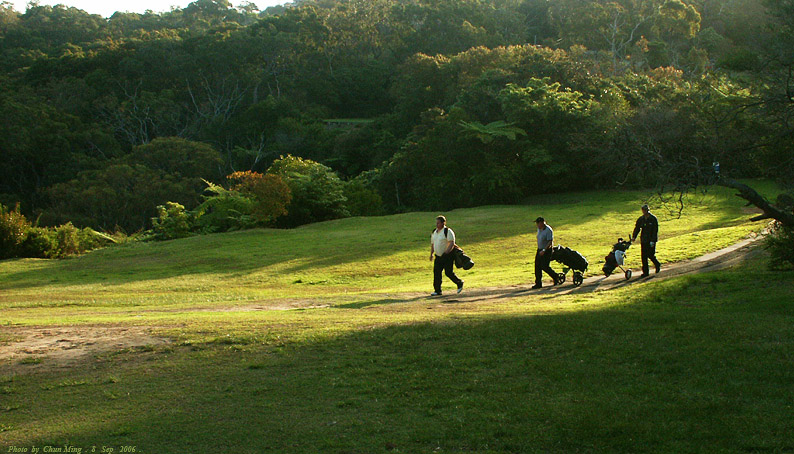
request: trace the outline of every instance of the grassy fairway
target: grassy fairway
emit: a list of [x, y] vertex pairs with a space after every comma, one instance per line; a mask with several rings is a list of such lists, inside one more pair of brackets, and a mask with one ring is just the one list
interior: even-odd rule
[[794, 275], [766, 272], [758, 262], [736, 270], [637, 285], [611, 292], [546, 299], [532, 295], [499, 303], [458, 305], [436, 301], [284, 312], [216, 313], [184, 320], [170, 332], [177, 340], [172, 346], [142, 348], [106, 354], [77, 367], [28, 374], [20, 363], [2, 377], [2, 429], [0, 445], [137, 446], [138, 452], [160, 453], [271, 452], [529, 452], [534, 451], [783, 452], [794, 445], [793, 373], [794, 311], [791, 306]]
[[[378, 218], [354, 218], [311, 225], [292, 230], [261, 230], [197, 237], [162, 243], [138, 243], [98, 251], [79, 258], [61, 261], [21, 260], [0, 263], [0, 322], [47, 324], [87, 321], [117, 321], [120, 314], [136, 313], [143, 309], [188, 308], [241, 305], [277, 299], [322, 299], [336, 305], [361, 299], [361, 294], [432, 291], [432, 267], [428, 262], [430, 234], [436, 213], [412, 213]], [[532, 282], [535, 244], [534, 218], [542, 214], [555, 229], [555, 241], [582, 252], [591, 262], [589, 274], [598, 274], [605, 255], [618, 236], [629, 236], [646, 193], [605, 192], [545, 196], [529, 206], [502, 206], [457, 210], [446, 213], [461, 245], [476, 261], [475, 269], [461, 274], [469, 288], [500, 286]], [[661, 222], [658, 255], [662, 263], [691, 258], [733, 243], [761, 225], [749, 223], [740, 200], [726, 191], [716, 190], [705, 196], [694, 198], [680, 219], [660, 207], [655, 211]], [[629, 257], [629, 267], [639, 264], [639, 247]], [[97, 318], [100, 312], [108, 314], [108, 318]]]
[[[50, 358], [0, 361], [0, 453], [14, 447], [73, 446], [91, 448], [134, 446], [137, 453], [276, 453], [471, 452], [490, 453], [605, 451], [632, 452], [785, 452], [794, 448], [794, 328], [794, 274], [768, 272], [760, 259], [726, 271], [637, 284], [608, 292], [573, 295], [526, 293], [517, 297], [466, 302], [406, 297], [404, 293], [428, 289], [428, 242], [433, 212], [371, 219], [342, 220], [289, 231], [255, 231], [109, 249], [68, 261], [0, 261], [0, 346], [11, 343], [25, 326], [78, 326], [86, 330], [143, 327], [171, 342], [124, 349], [111, 348], [64, 368]], [[497, 286], [530, 281], [532, 241], [531, 220], [540, 213], [548, 218], [561, 242], [587, 254], [594, 270], [616, 236], [627, 234], [637, 216], [640, 194], [556, 196], [554, 204], [460, 210], [447, 214], [462, 243], [477, 261], [476, 272], [464, 274], [468, 286]], [[679, 221], [657, 211], [663, 226], [659, 257], [664, 261], [702, 254], [745, 236], [750, 229], [739, 201], [726, 194], [712, 194], [709, 207], [695, 207]], [[279, 298], [322, 301], [330, 307], [301, 310], [227, 310]]]

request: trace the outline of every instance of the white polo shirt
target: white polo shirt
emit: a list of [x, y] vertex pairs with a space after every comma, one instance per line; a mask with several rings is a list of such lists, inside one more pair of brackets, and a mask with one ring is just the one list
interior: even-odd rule
[[449, 242], [455, 243], [455, 235], [452, 229], [447, 227], [447, 234], [445, 238], [445, 236], [443, 227], [441, 231], [434, 230], [431, 236], [431, 243], [434, 248], [434, 252], [436, 256], [442, 256], [447, 249]]

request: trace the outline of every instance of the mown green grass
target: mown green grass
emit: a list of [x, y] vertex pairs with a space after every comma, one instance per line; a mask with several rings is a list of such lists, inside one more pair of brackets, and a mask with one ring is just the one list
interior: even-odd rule
[[[0, 308], [5, 310], [0, 323], [54, 323], [53, 315], [95, 313], [100, 309], [112, 315], [133, 310], [169, 307], [176, 308], [239, 305], [278, 299], [322, 299], [342, 303], [358, 300], [362, 295], [432, 291], [432, 267], [429, 262], [429, 237], [436, 213], [412, 213], [393, 216], [346, 219], [301, 227], [293, 230], [257, 230], [197, 237], [160, 243], [133, 243], [110, 248], [68, 260], [19, 260], [0, 262]], [[462, 274], [468, 288], [503, 286], [532, 282], [535, 244], [534, 218], [542, 214], [554, 228], [556, 241], [581, 252], [592, 262], [588, 274], [599, 274], [603, 258], [619, 236], [628, 237], [639, 214], [638, 206], [650, 196], [647, 192], [606, 192], [542, 196], [526, 206], [498, 206], [456, 210], [446, 213], [462, 247], [476, 260], [475, 268]], [[763, 227], [750, 222], [739, 198], [719, 189], [691, 199], [680, 219], [662, 207], [655, 210], [662, 223], [657, 257], [664, 263], [687, 259], [724, 247]], [[629, 255], [629, 266], [638, 267], [639, 249]]]
[[[429, 290], [430, 272], [428, 239], [435, 213], [343, 220], [287, 231], [255, 231], [111, 248], [66, 261], [15, 260], [0, 263], [0, 344], [18, 341], [17, 325], [144, 326], [171, 343], [120, 349], [112, 347], [65, 368], [49, 357], [0, 361], [0, 453], [12, 446], [111, 446], [135, 446], [138, 453], [184, 453], [561, 452], [784, 452], [794, 447], [794, 357], [794, 274], [767, 272], [763, 257], [727, 271], [635, 284], [606, 292], [565, 295], [504, 290], [504, 297], [462, 302], [455, 299], [428, 299], [410, 292]], [[638, 214], [642, 193], [556, 195], [524, 207], [487, 207], [447, 213], [463, 245], [477, 261], [475, 272], [463, 274], [469, 287], [501, 286], [531, 281], [534, 231], [530, 220], [543, 214], [555, 228], [558, 240], [598, 261], [618, 235], [626, 236]], [[696, 256], [734, 242], [759, 226], [748, 223], [740, 201], [729, 194], [712, 192], [677, 219], [658, 209], [663, 231], [658, 253], [663, 262]], [[284, 298], [314, 300], [330, 307], [287, 311], [230, 311], [226, 309]]]
[[25, 372], [25, 364], [0, 378], [1, 413], [7, 430], [0, 434], [0, 445], [137, 446], [137, 453], [266, 452], [490, 452], [494, 453], [595, 451], [642, 452], [784, 452], [794, 445], [792, 395], [794, 391], [792, 273], [768, 273], [760, 260], [728, 271], [635, 285], [610, 292], [550, 298], [530, 294], [497, 302], [448, 303], [441, 300], [392, 303], [349, 309], [336, 307], [304, 311], [207, 314], [187, 320], [158, 320], [175, 340], [172, 345], [110, 352], [81, 366], [40, 373]]

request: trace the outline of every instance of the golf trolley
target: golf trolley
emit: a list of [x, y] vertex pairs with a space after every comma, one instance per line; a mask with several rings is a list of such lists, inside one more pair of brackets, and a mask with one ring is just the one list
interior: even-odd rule
[[631, 269], [623, 269], [626, 254], [631, 245], [631, 241], [624, 241], [623, 238], [619, 238], [617, 243], [612, 246], [612, 250], [605, 258], [605, 263], [602, 269], [606, 278], [610, 276], [616, 268], [620, 268], [624, 273], [625, 279], [630, 279], [632, 275]]
[[557, 273], [557, 283], [562, 285], [566, 280], [566, 276], [569, 271], [573, 270], [573, 276], [572, 280], [574, 287], [580, 286], [583, 282], [583, 273], [587, 270], [588, 262], [582, 254], [569, 248], [558, 245], [552, 249], [552, 254], [551, 259], [564, 265], [562, 273]]

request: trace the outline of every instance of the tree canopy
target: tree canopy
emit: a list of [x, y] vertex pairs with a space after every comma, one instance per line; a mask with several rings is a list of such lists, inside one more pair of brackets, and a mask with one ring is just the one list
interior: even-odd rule
[[[142, 229], [171, 201], [190, 211], [202, 203], [203, 181], [226, 185], [226, 175], [244, 171], [279, 177], [257, 181], [257, 191], [290, 196], [278, 225], [287, 226], [348, 215], [517, 202], [532, 194], [558, 190], [647, 185], [688, 177], [661, 164], [685, 161], [703, 166], [717, 160], [733, 176], [767, 176], [790, 182], [794, 173], [794, 82], [794, 12], [789, 0], [388, 0], [305, 0], [260, 12], [251, 2], [237, 7], [224, 0], [200, 0], [163, 14], [116, 13], [108, 19], [73, 8], [32, 4], [22, 13], [5, 3], [0, 4], [0, 184], [0, 201], [48, 224], [70, 221], [81, 227]], [[281, 201], [275, 204], [261, 213], [280, 213]]]

